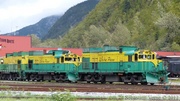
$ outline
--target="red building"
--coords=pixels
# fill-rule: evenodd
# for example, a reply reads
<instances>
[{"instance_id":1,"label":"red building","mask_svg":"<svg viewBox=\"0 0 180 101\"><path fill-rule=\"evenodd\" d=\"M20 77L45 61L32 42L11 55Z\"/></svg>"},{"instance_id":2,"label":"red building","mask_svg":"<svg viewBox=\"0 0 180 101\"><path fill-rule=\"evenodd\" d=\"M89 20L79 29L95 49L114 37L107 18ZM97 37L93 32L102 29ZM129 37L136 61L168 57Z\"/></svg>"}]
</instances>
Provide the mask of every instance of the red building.
<instances>
[{"instance_id":1,"label":"red building","mask_svg":"<svg viewBox=\"0 0 180 101\"><path fill-rule=\"evenodd\" d=\"M163 57L180 57L180 52L168 52L160 51L156 51L157 55Z\"/></svg>"},{"instance_id":2,"label":"red building","mask_svg":"<svg viewBox=\"0 0 180 101\"><path fill-rule=\"evenodd\" d=\"M21 51L26 51L30 49L31 49L31 37L29 36L1 36L0 34L0 46L1 44L0 51L0 57L5 56L6 53L9 53Z\"/></svg>"},{"instance_id":3,"label":"red building","mask_svg":"<svg viewBox=\"0 0 180 101\"><path fill-rule=\"evenodd\" d=\"M43 50L47 50L45 51L52 50L68 50L79 55L82 55L82 49L66 48L46 48L40 47L38 48L32 47L31 42L31 37L29 36L4 36L0 35L0 57L2 57L6 55L6 53L9 53L23 51L30 51Z\"/></svg>"}]
</instances>

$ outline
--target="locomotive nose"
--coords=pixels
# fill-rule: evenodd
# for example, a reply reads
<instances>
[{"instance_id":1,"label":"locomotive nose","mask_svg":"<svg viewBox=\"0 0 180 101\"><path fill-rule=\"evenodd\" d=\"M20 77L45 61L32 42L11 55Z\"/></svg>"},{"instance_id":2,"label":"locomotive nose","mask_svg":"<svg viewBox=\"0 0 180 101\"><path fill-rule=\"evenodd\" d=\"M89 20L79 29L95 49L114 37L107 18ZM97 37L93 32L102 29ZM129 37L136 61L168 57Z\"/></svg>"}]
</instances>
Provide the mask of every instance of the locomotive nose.
<instances>
[{"instance_id":1,"label":"locomotive nose","mask_svg":"<svg viewBox=\"0 0 180 101\"><path fill-rule=\"evenodd\" d=\"M168 83L168 78L164 76L159 78L160 83Z\"/></svg>"},{"instance_id":2,"label":"locomotive nose","mask_svg":"<svg viewBox=\"0 0 180 101\"><path fill-rule=\"evenodd\" d=\"M159 81L161 82L159 83L164 83L165 79L164 77L160 77Z\"/></svg>"}]
</instances>

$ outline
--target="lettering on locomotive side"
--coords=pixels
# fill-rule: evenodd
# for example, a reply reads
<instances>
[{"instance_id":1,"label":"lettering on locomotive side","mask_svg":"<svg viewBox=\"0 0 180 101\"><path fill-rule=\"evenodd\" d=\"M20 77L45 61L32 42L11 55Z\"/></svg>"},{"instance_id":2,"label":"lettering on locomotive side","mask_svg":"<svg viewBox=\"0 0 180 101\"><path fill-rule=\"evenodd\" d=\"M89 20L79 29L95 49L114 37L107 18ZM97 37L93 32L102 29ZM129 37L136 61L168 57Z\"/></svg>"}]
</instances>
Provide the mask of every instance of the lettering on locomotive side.
<instances>
[{"instance_id":1,"label":"lettering on locomotive side","mask_svg":"<svg viewBox=\"0 0 180 101\"><path fill-rule=\"evenodd\" d=\"M92 61L97 62L98 58L91 58Z\"/></svg>"},{"instance_id":2,"label":"lettering on locomotive side","mask_svg":"<svg viewBox=\"0 0 180 101\"><path fill-rule=\"evenodd\" d=\"M100 59L99 57L99 62L114 62L116 60L110 57L106 58L104 58L106 57L101 57Z\"/></svg>"},{"instance_id":3,"label":"lettering on locomotive side","mask_svg":"<svg viewBox=\"0 0 180 101\"><path fill-rule=\"evenodd\" d=\"M109 58L111 57L108 57L108 61L111 61L112 62L116 60Z\"/></svg>"},{"instance_id":4,"label":"lettering on locomotive side","mask_svg":"<svg viewBox=\"0 0 180 101\"><path fill-rule=\"evenodd\" d=\"M99 58L99 62L107 61L107 59L103 58Z\"/></svg>"},{"instance_id":5,"label":"lettering on locomotive side","mask_svg":"<svg viewBox=\"0 0 180 101\"><path fill-rule=\"evenodd\" d=\"M49 63L49 61L45 60L35 60L35 63Z\"/></svg>"},{"instance_id":6,"label":"lettering on locomotive side","mask_svg":"<svg viewBox=\"0 0 180 101\"><path fill-rule=\"evenodd\" d=\"M7 39L1 38L0 37L0 42L13 43L14 43L14 40Z\"/></svg>"}]
</instances>

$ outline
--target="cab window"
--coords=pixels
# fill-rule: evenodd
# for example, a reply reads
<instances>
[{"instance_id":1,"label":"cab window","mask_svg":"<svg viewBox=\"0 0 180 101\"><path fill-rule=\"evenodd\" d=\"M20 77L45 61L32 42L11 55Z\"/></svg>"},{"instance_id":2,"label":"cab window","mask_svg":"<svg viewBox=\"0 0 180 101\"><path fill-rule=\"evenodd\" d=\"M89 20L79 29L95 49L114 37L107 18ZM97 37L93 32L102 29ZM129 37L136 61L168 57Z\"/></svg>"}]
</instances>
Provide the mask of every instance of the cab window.
<instances>
[{"instance_id":1,"label":"cab window","mask_svg":"<svg viewBox=\"0 0 180 101\"><path fill-rule=\"evenodd\" d=\"M148 59L152 57L148 55L146 55L142 54L144 55L139 55L139 59Z\"/></svg>"},{"instance_id":2,"label":"cab window","mask_svg":"<svg viewBox=\"0 0 180 101\"><path fill-rule=\"evenodd\" d=\"M76 61L76 58L74 58L74 61Z\"/></svg>"},{"instance_id":3,"label":"cab window","mask_svg":"<svg viewBox=\"0 0 180 101\"><path fill-rule=\"evenodd\" d=\"M152 58L153 59L155 59L155 55L153 53Z\"/></svg>"},{"instance_id":4,"label":"cab window","mask_svg":"<svg viewBox=\"0 0 180 101\"><path fill-rule=\"evenodd\" d=\"M147 55L147 59L151 59L151 55Z\"/></svg>"},{"instance_id":5,"label":"cab window","mask_svg":"<svg viewBox=\"0 0 180 101\"><path fill-rule=\"evenodd\" d=\"M72 58L67 57L66 59L65 57L65 61L72 61Z\"/></svg>"},{"instance_id":6,"label":"cab window","mask_svg":"<svg viewBox=\"0 0 180 101\"><path fill-rule=\"evenodd\" d=\"M139 59L144 59L145 57L145 55L139 55Z\"/></svg>"}]
</instances>

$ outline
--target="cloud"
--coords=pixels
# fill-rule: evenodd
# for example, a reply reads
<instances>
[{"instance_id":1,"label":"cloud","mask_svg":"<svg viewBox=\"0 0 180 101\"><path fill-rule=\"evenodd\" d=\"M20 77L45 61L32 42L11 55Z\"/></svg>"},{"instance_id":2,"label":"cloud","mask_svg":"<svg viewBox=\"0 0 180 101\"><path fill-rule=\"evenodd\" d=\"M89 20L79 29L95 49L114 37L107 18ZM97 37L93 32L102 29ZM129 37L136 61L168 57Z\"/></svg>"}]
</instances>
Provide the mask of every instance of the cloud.
<instances>
[{"instance_id":1,"label":"cloud","mask_svg":"<svg viewBox=\"0 0 180 101\"><path fill-rule=\"evenodd\" d=\"M0 0L0 34L1 34L14 31L26 26L33 24L37 22L41 19L48 16L55 15L60 15L62 14L71 7L81 2L85 1L87 0Z\"/></svg>"}]
</instances>

